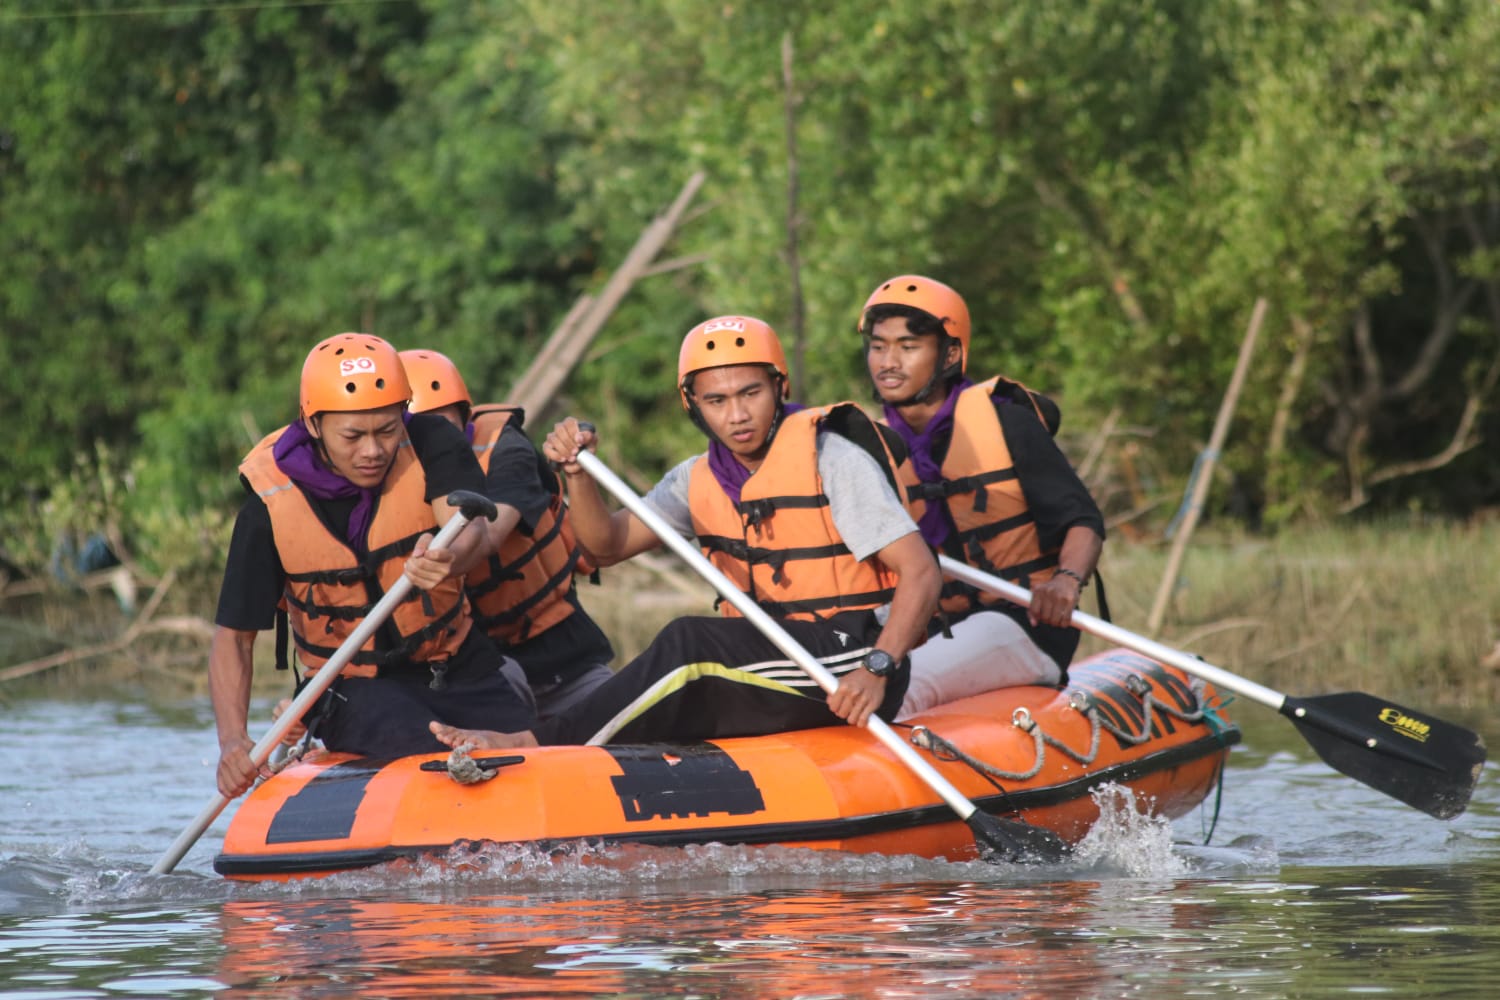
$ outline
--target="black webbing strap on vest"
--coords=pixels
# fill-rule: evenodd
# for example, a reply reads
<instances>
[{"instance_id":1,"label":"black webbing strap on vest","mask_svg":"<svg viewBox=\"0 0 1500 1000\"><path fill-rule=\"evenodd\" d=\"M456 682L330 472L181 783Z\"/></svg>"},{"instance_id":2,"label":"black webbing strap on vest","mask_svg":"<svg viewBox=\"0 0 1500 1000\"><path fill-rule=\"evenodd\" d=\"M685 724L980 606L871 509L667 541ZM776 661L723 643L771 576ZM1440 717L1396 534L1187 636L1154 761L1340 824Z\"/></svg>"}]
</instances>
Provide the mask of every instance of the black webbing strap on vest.
<instances>
[{"instance_id":1,"label":"black webbing strap on vest","mask_svg":"<svg viewBox=\"0 0 1500 1000\"><path fill-rule=\"evenodd\" d=\"M290 633L288 612L284 606L279 606L274 614L275 632L275 669L284 671L289 669L290 663L289 657Z\"/></svg>"}]
</instances>

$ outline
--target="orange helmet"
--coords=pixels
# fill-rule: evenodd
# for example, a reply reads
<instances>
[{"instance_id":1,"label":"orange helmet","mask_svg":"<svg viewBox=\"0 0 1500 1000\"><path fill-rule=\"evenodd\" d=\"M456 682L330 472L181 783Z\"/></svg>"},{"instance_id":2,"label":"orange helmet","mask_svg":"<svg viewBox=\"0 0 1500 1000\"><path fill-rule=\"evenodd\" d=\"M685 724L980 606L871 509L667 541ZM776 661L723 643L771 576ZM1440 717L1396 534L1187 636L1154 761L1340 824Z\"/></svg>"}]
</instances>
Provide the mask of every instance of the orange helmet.
<instances>
[{"instance_id":1,"label":"orange helmet","mask_svg":"<svg viewBox=\"0 0 1500 1000\"><path fill-rule=\"evenodd\" d=\"M774 330L764 321L746 316L729 315L717 317L695 326L683 339L679 356L678 385L684 410L693 413L689 390L691 376L699 371L712 368L740 365L764 365L774 368L781 378L781 397L786 399L790 392L788 367L783 349Z\"/></svg>"},{"instance_id":2,"label":"orange helmet","mask_svg":"<svg viewBox=\"0 0 1500 1000\"><path fill-rule=\"evenodd\" d=\"M370 410L409 402L411 393L407 376L395 348L380 337L359 333L342 333L326 339L312 349L303 366L300 389L302 415L311 430L311 418L320 413Z\"/></svg>"},{"instance_id":3,"label":"orange helmet","mask_svg":"<svg viewBox=\"0 0 1500 1000\"><path fill-rule=\"evenodd\" d=\"M958 341L961 350L960 372L966 368L970 339L970 318L968 309L962 297L952 288L933 279L917 275L902 275L883 282L872 292L861 311L858 327L861 333L865 333L866 317L871 307L887 304L902 305L922 310L941 322L946 333Z\"/></svg>"},{"instance_id":4,"label":"orange helmet","mask_svg":"<svg viewBox=\"0 0 1500 1000\"><path fill-rule=\"evenodd\" d=\"M411 386L410 410L417 413L429 412L451 405L458 405L466 409L472 406L472 400L465 383L455 364L441 352L422 349L400 351L400 358Z\"/></svg>"}]
</instances>

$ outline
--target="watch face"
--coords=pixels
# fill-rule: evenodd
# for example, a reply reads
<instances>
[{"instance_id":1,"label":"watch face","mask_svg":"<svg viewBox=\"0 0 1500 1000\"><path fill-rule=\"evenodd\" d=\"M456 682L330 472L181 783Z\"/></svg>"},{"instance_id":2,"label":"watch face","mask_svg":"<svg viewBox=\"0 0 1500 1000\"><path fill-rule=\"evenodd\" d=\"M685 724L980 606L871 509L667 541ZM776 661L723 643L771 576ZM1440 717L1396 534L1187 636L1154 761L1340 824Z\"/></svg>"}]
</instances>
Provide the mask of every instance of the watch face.
<instances>
[{"instance_id":1,"label":"watch face","mask_svg":"<svg viewBox=\"0 0 1500 1000\"><path fill-rule=\"evenodd\" d=\"M894 670L896 664L894 658L883 650L875 649L868 653L863 660L863 665L869 672L882 677L886 676Z\"/></svg>"}]
</instances>

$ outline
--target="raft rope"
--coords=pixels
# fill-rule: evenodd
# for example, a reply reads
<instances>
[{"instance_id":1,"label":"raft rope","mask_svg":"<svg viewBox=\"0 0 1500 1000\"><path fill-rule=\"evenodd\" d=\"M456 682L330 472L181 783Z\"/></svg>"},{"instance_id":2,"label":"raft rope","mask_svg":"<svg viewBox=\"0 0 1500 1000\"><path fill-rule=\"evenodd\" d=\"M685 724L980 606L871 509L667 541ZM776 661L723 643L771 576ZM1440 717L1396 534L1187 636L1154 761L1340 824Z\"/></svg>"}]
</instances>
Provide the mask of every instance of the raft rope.
<instances>
[{"instance_id":1,"label":"raft rope","mask_svg":"<svg viewBox=\"0 0 1500 1000\"><path fill-rule=\"evenodd\" d=\"M1158 710L1186 723L1207 722L1216 733L1227 728L1215 709L1205 704L1203 693L1206 684L1199 678L1189 684L1197 707L1195 711L1184 711L1154 697L1150 683L1138 676L1129 676L1124 683L1128 690L1140 700L1144 712L1140 733L1130 733L1104 718L1088 694L1080 690L1069 691L1069 706L1090 720L1090 747L1083 753L1044 731L1023 705L1012 712L1012 724L1033 737L1035 758L1032 768L1021 772L1008 771L975 758L925 726L914 726L909 739L915 746L927 750L940 760L963 762L982 775L992 780L1025 781L1037 775L1045 764L1046 747L1050 745L1082 765L1091 765L1097 756L1102 731L1107 731L1125 744L1137 746L1152 738L1153 713Z\"/></svg>"},{"instance_id":2,"label":"raft rope","mask_svg":"<svg viewBox=\"0 0 1500 1000\"><path fill-rule=\"evenodd\" d=\"M278 755L273 752L272 758L268 761L266 767L272 775L276 774L300 760L310 747L310 741L304 737L302 741L287 749L286 752Z\"/></svg>"},{"instance_id":3,"label":"raft rope","mask_svg":"<svg viewBox=\"0 0 1500 1000\"><path fill-rule=\"evenodd\" d=\"M1203 845L1208 846L1216 829L1220 814L1226 767L1225 762L1221 760L1216 778L1216 790L1212 816L1207 819L1206 827L1203 831ZM1200 811L1200 817L1204 815Z\"/></svg>"},{"instance_id":4,"label":"raft rope","mask_svg":"<svg viewBox=\"0 0 1500 1000\"><path fill-rule=\"evenodd\" d=\"M451 751L446 763L446 771L451 779L461 784L475 784L492 779L498 772L498 768L485 768L473 759L469 751L476 749L472 743L465 743Z\"/></svg>"}]
</instances>

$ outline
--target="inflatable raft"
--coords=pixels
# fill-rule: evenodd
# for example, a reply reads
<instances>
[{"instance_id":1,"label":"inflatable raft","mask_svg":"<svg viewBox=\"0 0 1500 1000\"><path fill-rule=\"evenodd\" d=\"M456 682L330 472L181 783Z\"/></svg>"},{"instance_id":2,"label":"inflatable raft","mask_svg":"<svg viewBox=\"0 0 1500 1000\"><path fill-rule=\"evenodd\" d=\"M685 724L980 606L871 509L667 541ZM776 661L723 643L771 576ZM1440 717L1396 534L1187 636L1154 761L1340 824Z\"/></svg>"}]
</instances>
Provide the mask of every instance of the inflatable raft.
<instances>
[{"instance_id":1,"label":"inflatable raft","mask_svg":"<svg viewBox=\"0 0 1500 1000\"><path fill-rule=\"evenodd\" d=\"M973 833L933 791L863 729L843 726L694 744L551 747L477 753L475 761L495 776L469 785L450 777L446 754L381 760L317 751L263 782L240 804L213 865L218 873L243 880L326 874L415 856L438 856L479 843L529 844L545 850L572 842L674 846L707 843L783 846L966 859L978 855ZM897 725L962 793L985 811L1052 830L1068 843L1080 841L1100 814L1092 790L1109 783L1130 787L1139 806L1172 819L1196 807L1213 787L1239 731L1223 714L1214 688L1176 669L1119 649L1074 663L1067 690L1033 687L1005 689L954 702Z\"/></svg>"}]
</instances>

